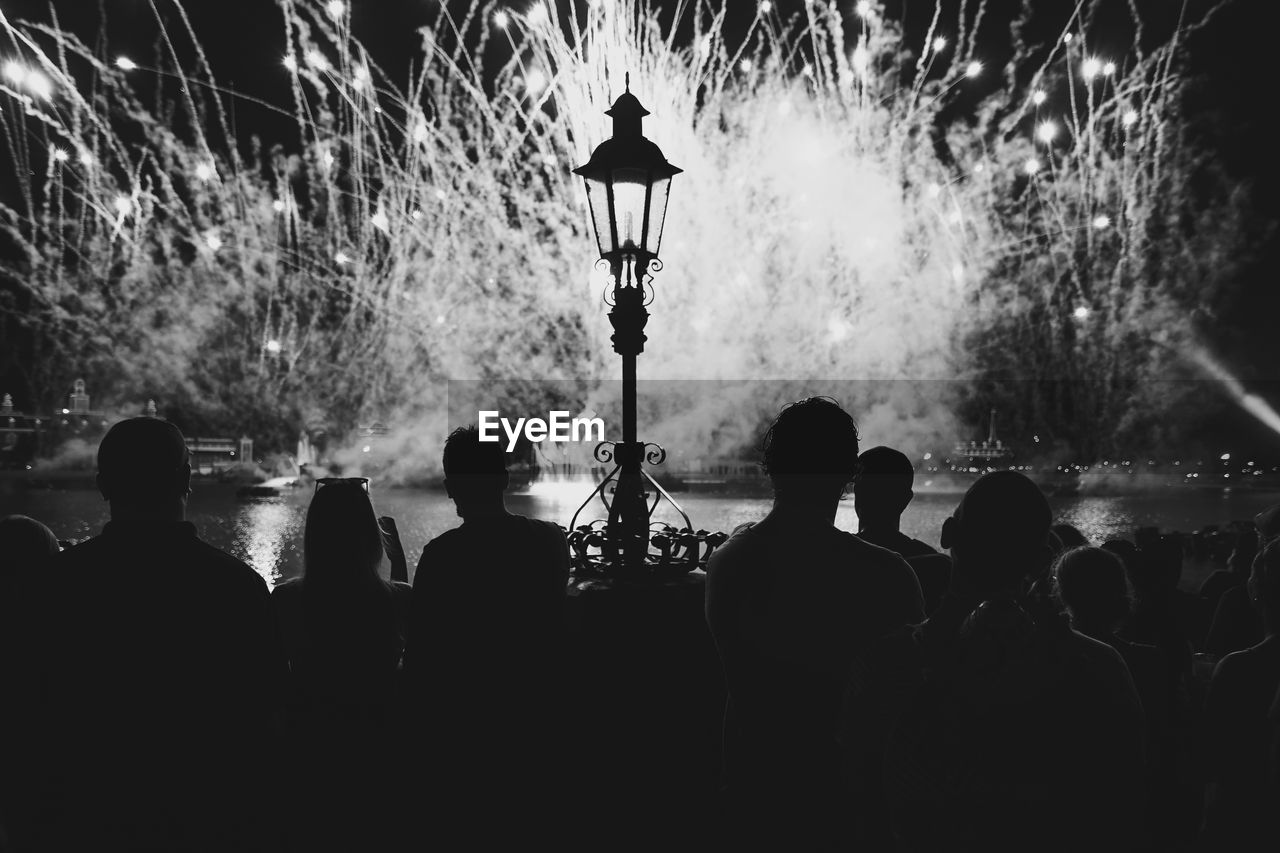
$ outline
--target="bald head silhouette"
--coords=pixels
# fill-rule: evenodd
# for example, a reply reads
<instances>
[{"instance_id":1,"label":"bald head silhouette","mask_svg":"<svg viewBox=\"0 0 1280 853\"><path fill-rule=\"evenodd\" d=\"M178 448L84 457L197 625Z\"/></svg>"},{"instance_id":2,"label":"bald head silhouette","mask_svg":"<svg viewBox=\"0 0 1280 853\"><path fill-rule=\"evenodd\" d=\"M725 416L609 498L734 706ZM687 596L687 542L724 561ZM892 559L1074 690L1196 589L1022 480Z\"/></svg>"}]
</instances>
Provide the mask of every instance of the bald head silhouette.
<instances>
[{"instance_id":1,"label":"bald head silhouette","mask_svg":"<svg viewBox=\"0 0 1280 853\"><path fill-rule=\"evenodd\" d=\"M155 418L139 417L118 422L110 428L99 444L97 482L100 493L112 504L113 518L122 507L150 513L161 512L167 515L175 504L181 505L189 491L191 470L185 438L175 425Z\"/></svg>"}]
</instances>

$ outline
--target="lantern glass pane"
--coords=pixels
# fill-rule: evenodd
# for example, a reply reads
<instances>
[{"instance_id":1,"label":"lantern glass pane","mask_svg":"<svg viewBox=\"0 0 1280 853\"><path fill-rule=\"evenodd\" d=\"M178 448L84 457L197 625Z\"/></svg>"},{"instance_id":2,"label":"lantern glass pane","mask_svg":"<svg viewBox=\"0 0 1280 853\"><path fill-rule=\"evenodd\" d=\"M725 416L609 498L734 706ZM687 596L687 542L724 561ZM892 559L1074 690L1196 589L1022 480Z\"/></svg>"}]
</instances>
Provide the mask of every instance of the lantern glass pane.
<instances>
[{"instance_id":1,"label":"lantern glass pane","mask_svg":"<svg viewBox=\"0 0 1280 853\"><path fill-rule=\"evenodd\" d=\"M614 207L618 230L618 248L623 250L643 248L642 242L648 174L647 170L633 169L616 169L613 174Z\"/></svg>"},{"instance_id":2,"label":"lantern glass pane","mask_svg":"<svg viewBox=\"0 0 1280 853\"><path fill-rule=\"evenodd\" d=\"M671 182L669 177L655 179L652 186L649 214L649 228L645 248L656 256L659 253Z\"/></svg>"},{"instance_id":3,"label":"lantern glass pane","mask_svg":"<svg viewBox=\"0 0 1280 853\"><path fill-rule=\"evenodd\" d=\"M598 245L600 256L604 256L614 251L612 231L609 216L610 207L607 187L604 181L589 179L585 180L589 204Z\"/></svg>"}]
</instances>

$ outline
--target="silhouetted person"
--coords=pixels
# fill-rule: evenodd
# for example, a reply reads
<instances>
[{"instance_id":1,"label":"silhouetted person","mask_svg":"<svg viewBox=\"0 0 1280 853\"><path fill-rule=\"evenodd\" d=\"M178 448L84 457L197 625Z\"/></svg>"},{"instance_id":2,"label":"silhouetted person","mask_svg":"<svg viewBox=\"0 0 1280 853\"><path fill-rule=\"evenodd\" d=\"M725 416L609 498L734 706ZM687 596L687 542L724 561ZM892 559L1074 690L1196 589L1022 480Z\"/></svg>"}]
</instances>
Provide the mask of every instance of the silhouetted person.
<instances>
[{"instance_id":1,"label":"silhouetted person","mask_svg":"<svg viewBox=\"0 0 1280 853\"><path fill-rule=\"evenodd\" d=\"M852 667L845 735L852 751L883 755L888 820L901 847L912 850L1131 850L1139 830L1129 803L1142 788L1142 709L1121 657L1110 647L1077 633L1039 625L1025 608L1026 578L1039 574L1047 561L1050 511L1042 492L1022 474L1004 471L986 474L971 487L943 529L942 542L953 558L952 587L940 610L921 625L884 638Z\"/></svg>"},{"instance_id":2,"label":"silhouetted person","mask_svg":"<svg viewBox=\"0 0 1280 853\"><path fill-rule=\"evenodd\" d=\"M44 570L50 561L60 550L57 539L50 529L39 521L23 515L10 515L0 519L0 608L17 595L27 579L32 573Z\"/></svg>"},{"instance_id":3,"label":"silhouetted person","mask_svg":"<svg viewBox=\"0 0 1280 853\"><path fill-rule=\"evenodd\" d=\"M1154 850L1170 850L1195 832L1196 827L1186 819L1197 811L1197 791L1182 783L1179 773L1179 727L1185 723L1187 697L1181 680L1176 676L1172 662L1156 647L1125 640L1116 633L1129 617L1131 602L1124 566L1118 556L1104 549L1085 546L1070 549L1057 560L1055 574L1057 594L1069 612L1071 629L1113 647L1125 661L1137 689L1146 718L1148 786L1151 798L1147 823Z\"/></svg>"},{"instance_id":4,"label":"silhouetted person","mask_svg":"<svg viewBox=\"0 0 1280 853\"><path fill-rule=\"evenodd\" d=\"M320 479L307 513L304 540L304 575L275 587L272 598L290 670L285 709L289 729L288 790L294 794L294 805L285 821L291 850L385 848L390 828L385 812L394 787L391 772L395 758L392 712L411 590L408 584L383 581L379 572L384 556L381 530L364 479Z\"/></svg>"},{"instance_id":5,"label":"silhouetted person","mask_svg":"<svg viewBox=\"0 0 1280 853\"><path fill-rule=\"evenodd\" d=\"M913 498L914 467L905 455L889 447L879 446L863 452L858 458L859 470L854 480L853 491L859 524L858 535L863 540L895 552L906 558L936 553L935 549L923 542L907 536L900 531L901 516Z\"/></svg>"},{"instance_id":6,"label":"silhouetted person","mask_svg":"<svg viewBox=\"0 0 1280 853\"><path fill-rule=\"evenodd\" d=\"M566 536L558 525L508 512L503 495L509 479L501 443L481 441L475 426L453 430L442 453L446 490L463 524L432 539L424 549L413 579L412 605L404 668L414 697L418 743L428 762L417 769L438 785L431 803L449 811L443 818L453 823L468 821L466 832L521 832L527 819L564 819L563 813L549 814L551 798L561 794L556 779L561 770L559 731L563 628L569 560ZM420 831L444 839L438 826L423 826Z\"/></svg>"},{"instance_id":7,"label":"silhouetted person","mask_svg":"<svg viewBox=\"0 0 1280 853\"><path fill-rule=\"evenodd\" d=\"M98 449L98 487L112 515L101 534L58 555L36 594L42 658L38 688L46 721L41 744L48 804L42 847L70 850L254 850L270 848L275 840L267 818L275 788L269 747L276 716L277 683L283 671L265 581L246 564L201 541L194 526L184 520L191 470L183 435L167 421L143 417L116 423L103 438Z\"/></svg>"},{"instance_id":8,"label":"silhouetted person","mask_svg":"<svg viewBox=\"0 0 1280 853\"><path fill-rule=\"evenodd\" d=\"M1263 639L1264 633L1261 614L1251 601L1247 585L1253 562L1260 545L1275 537L1276 508L1272 507L1258 514L1257 518L1267 527L1265 532L1255 529L1246 529L1238 532L1225 570L1215 571L1202 585L1200 593L1212 609L1212 618L1204 646L1205 651L1219 657L1251 647Z\"/></svg>"},{"instance_id":9,"label":"silhouetted person","mask_svg":"<svg viewBox=\"0 0 1280 853\"><path fill-rule=\"evenodd\" d=\"M1248 585L1249 593L1263 614L1267 638L1256 646L1225 656L1217 665L1207 694L1203 724L1208 775L1205 803L1204 839L1207 849L1226 851L1274 850L1280 837L1280 813L1276 809L1276 788L1268 773L1268 749L1270 745L1269 712L1280 683L1280 542L1271 541L1255 559Z\"/></svg>"},{"instance_id":10,"label":"silhouetted person","mask_svg":"<svg viewBox=\"0 0 1280 853\"><path fill-rule=\"evenodd\" d=\"M1139 547L1120 554L1134 592L1135 602L1131 617L1120 633L1125 638L1159 647L1173 663L1179 676L1189 676L1191 669L1191 656L1203 639L1207 626L1202 599L1178 589L1182 562L1182 548L1175 539L1152 534L1140 536Z\"/></svg>"},{"instance_id":11,"label":"silhouetted person","mask_svg":"<svg viewBox=\"0 0 1280 853\"><path fill-rule=\"evenodd\" d=\"M31 779L40 758L31 751L31 733L38 720L31 705L12 700L29 687L33 662L26 634L31 627L25 617L30 585L49 565L60 549L54 534L43 523L22 515L11 515L0 519L0 850L8 850L7 842L20 850L26 842L26 826L22 825L23 818L29 818L33 807Z\"/></svg>"},{"instance_id":12,"label":"silhouetted person","mask_svg":"<svg viewBox=\"0 0 1280 853\"><path fill-rule=\"evenodd\" d=\"M1211 612L1215 610L1223 593L1232 588L1242 587L1247 583L1253 561L1258 549L1258 535L1256 529L1247 528L1236 531L1233 537L1233 547L1226 561L1226 569L1218 569L1212 572L1200 586L1199 595L1207 602ZM1206 648L1211 650L1206 640Z\"/></svg>"},{"instance_id":13,"label":"silhouetted person","mask_svg":"<svg viewBox=\"0 0 1280 853\"><path fill-rule=\"evenodd\" d=\"M1247 585L1236 585L1227 589L1219 596L1204 646L1206 652L1219 657L1251 647L1261 641L1265 637L1262 615L1251 600Z\"/></svg>"},{"instance_id":14,"label":"silhouetted person","mask_svg":"<svg viewBox=\"0 0 1280 853\"><path fill-rule=\"evenodd\" d=\"M1118 652L1130 670L1152 728L1160 732L1173 724L1178 703L1178 693L1172 671L1172 665L1156 647L1123 639L1116 633L1130 615L1131 601L1123 563L1115 554L1100 548L1080 546L1069 550L1058 559L1055 572L1057 594L1067 609L1072 629L1109 646Z\"/></svg>"},{"instance_id":15,"label":"silhouetted person","mask_svg":"<svg viewBox=\"0 0 1280 853\"><path fill-rule=\"evenodd\" d=\"M723 664L729 697L724 730L724 777L730 829L740 832L744 843L762 846L782 845L795 849L826 849L847 844L846 807L837 734L843 689L850 660L879 636L923 618L921 593L914 573L899 555L834 527L840 497L858 469L858 434L851 416L828 398L809 398L786 407L770 427L764 439L764 466L774 489L774 506L764 520L738 532L712 557L708 568L706 617Z\"/></svg>"},{"instance_id":16,"label":"silhouetted person","mask_svg":"<svg viewBox=\"0 0 1280 853\"><path fill-rule=\"evenodd\" d=\"M1071 549L1090 545L1088 538L1074 526L1066 523L1059 522L1051 526L1051 533L1057 538L1063 552Z\"/></svg>"}]
</instances>

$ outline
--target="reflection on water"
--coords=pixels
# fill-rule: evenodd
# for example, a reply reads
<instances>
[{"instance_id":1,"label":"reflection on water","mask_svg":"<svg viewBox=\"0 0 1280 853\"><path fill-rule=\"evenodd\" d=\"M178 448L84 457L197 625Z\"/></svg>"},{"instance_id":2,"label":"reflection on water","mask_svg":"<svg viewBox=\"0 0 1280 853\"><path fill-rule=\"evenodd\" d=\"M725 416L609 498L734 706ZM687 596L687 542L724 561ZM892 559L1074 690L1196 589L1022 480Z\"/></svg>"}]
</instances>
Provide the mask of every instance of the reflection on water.
<instances>
[{"instance_id":1,"label":"reflection on water","mask_svg":"<svg viewBox=\"0 0 1280 853\"><path fill-rule=\"evenodd\" d=\"M271 588L282 579L281 569L287 562L282 558L286 550L297 552L301 544L302 517L293 503L284 501L255 501L243 504L238 512L234 528L236 532L232 550L257 570Z\"/></svg>"},{"instance_id":2,"label":"reflection on water","mask_svg":"<svg viewBox=\"0 0 1280 853\"><path fill-rule=\"evenodd\" d=\"M310 490L300 490L279 498L255 501L238 501L231 486L198 484L193 492L187 514L205 540L251 564L272 586L302 572L302 540ZM1097 545L1110 538L1131 537L1137 527L1153 525L1165 530L1189 531L1238 519L1247 519L1280 499L1275 493L1241 491L1168 489L1144 495L1050 498L1058 520L1075 525ZM0 516L19 512L46 522L60 539L81 539L98 533L106 519L107 504L92 490L26 490L0 492ZM395 517L412 573L425 542L460 523L447 496L441 491L374 488L372 495L377 514ZM770 498L696 493L675 493L696 528L729 532L744 522L759 520L770 510ZM594 485L581 482L551 482L508 496L508 505L512 512L545 518L566 525ZM943 522L959 502L959 494L919 493L902 518L902 532L936 546ZM836 523L843 530L856 531L858 524L851 499L839 506ZM673 524L682 523L678 512L662 501L655 517ZM580 516L579 523L606 515L598 500Z\"/></svg>"}]
</instances>

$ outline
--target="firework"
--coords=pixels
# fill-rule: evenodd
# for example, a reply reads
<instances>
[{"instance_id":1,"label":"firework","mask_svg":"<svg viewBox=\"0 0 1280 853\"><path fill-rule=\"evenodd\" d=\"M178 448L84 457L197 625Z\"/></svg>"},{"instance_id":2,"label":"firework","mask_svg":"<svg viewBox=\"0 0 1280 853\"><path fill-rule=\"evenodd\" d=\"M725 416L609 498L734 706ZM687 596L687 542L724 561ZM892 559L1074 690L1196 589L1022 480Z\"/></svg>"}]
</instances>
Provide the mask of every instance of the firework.
<instances>
[{"instance_id":1,"label":"firework","mask_svg":"<svg viewBox=\"0 0 1280 853\"><path fill-rule=\"evenodd\" d=\"M926 378L1148 376L1167 369L1166 357L1143 338L1156 325L1180 335L1189 307L1216 274L1197 258L1206 240L1229 244L1234 212L1206 211L1219 225L1195 236L1169 234L1162 223L1191 211L1186 192L1191 160L1178 105L1177 40L1151 51L1097 58L1068 30L1046 58L1019 44L1007 69L988 65L963 14L951 32L940 9L923 41L912 45L875 2L858 3L850 20L819 3L788 19L764 2L743 41L729 42L722 3L699 0L682 6L693 37L678 42L646 0L589 3L581 16L547 0L509 11L476 2L455 20L441 3L408 81L378 69L348 28L351 3L282 0L281 57L303 148L243 158L226 116L228 94L210 74L104 58L58 29L0 20L12 49L0 68L4 123L22 193L2 214L24 257L11 272L34 296L25 321L41 355L32 380L52 395L80 374L122 399L173 398L230 428L250 411L279 410L280 434L295 436L298 421L348 429L364 419L415 423L440 404L444 380L512 376L589 381L609 377L612 367L584 195L571 171L609 131L604 113L628 74L651 116L645 130L686 172L675 182L642 375L662 379ZM180 79L185 132L142 104L132 82L148 72ZM1060 423L1101 434L1124 420L1133 395L1121 383ZM754 417L778 401L726 405L690 434L657 437L711 443L718 422ZM914 438L952 429L948 399ZM1027 421L1061 415L1050 405L1011 399ZM947 107L958 97L979 98L972 120L956 120ZM499 68L483 64L491 36L509 48Z\"/></svg>"}]
</instances>

